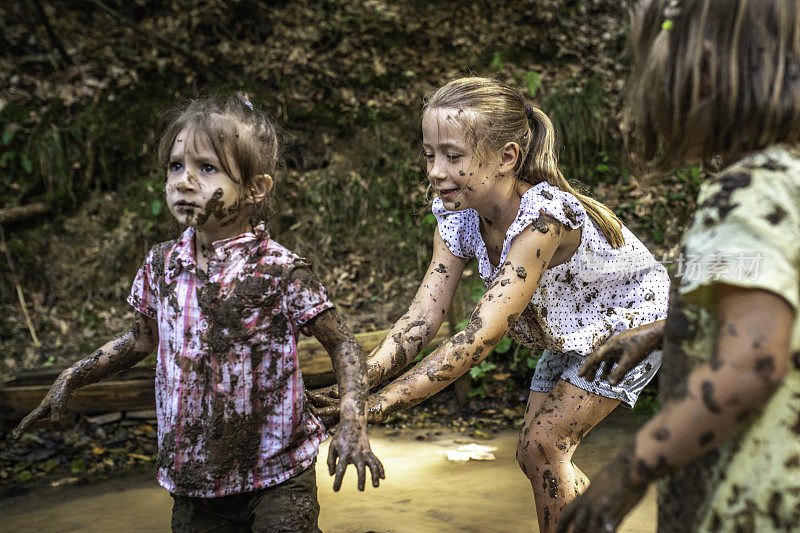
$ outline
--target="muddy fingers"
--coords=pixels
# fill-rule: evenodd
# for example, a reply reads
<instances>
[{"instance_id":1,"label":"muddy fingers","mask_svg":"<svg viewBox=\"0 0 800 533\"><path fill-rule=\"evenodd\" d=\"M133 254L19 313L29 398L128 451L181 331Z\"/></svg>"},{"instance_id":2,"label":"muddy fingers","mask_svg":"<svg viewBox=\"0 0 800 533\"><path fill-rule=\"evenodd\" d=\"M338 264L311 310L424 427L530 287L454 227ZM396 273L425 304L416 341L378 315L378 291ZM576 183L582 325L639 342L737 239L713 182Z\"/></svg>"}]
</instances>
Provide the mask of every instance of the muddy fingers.
<instances>
[{"instance_id":1,"label":"muddy fingers","mask_svg":"<svg viewBox=\"0 0 800 533\"><path fill-rule=\"evenodd\" d=\"M375 454L370 454L367 458L367 463L370 469L372 479L372 483L373 487L379 487L380 481L381 479L385 479L385 473L384 468L382 464L378 458L373 455Z\"/></svg>"}]
</instances>

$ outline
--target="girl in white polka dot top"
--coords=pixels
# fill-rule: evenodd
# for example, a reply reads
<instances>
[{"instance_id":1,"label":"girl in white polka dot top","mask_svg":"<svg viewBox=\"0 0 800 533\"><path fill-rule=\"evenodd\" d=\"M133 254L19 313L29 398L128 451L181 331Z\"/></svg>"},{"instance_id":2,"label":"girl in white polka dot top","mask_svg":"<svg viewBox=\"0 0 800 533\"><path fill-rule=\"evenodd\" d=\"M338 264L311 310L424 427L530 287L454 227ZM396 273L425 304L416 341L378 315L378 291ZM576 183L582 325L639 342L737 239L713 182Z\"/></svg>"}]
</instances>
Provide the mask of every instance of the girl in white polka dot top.
<instances>
[{"instance_id":1,"label":"girl in white polka dot top","mask_svg":"<svg viewBox=\"0 0 800 533\"><path fill-rule=\"evenodd\" d=\"M556 166L553 125L544 113L527 105L515 89L495 80L473 77L454 80L436 91L426 103L421 123L429 184L437 195L432 208L438 222L431 264L410 308L368 358L371 387L384 382L404 369L438 331L469 258L476 257L487 290L472 314L466 329L449 339L410 370L371 397L368 416L374 422L428 398L484 359L507 332L532 349L546 349L535 371L518 449L518 461L533 486L540 531L553 531L561 509L588 485L588 479L570 460L581 438L622 401L630 407L660 365L660 353L653 353L619 387L600 380L592 383L576 376L586 356L614 334L665 318L670 284L665 270L607 207L573 190Z\"/></svg>"}]
</instances>

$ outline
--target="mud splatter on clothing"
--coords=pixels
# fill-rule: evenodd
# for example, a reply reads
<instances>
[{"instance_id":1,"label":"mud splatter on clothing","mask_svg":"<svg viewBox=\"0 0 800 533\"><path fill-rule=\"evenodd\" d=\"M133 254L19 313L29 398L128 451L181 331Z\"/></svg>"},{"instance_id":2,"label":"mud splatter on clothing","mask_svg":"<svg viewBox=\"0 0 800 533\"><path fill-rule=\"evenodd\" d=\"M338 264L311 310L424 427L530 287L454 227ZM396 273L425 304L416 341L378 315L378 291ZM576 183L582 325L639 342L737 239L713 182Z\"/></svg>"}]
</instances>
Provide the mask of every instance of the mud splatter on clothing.
<instances>
[{"instance_id":1,"label":"mud splatter on clothing","mask_svg":"<svg viewBox=\"0 0 800 533\"><path fill-rule=\"evenodd\" d=\"M750 155L726 169L702 187L694 220L684 239L684 256L706 258L690 276L688 271L678 283L678 293L672 299L665 332L664 357L670 364L663 366L660 384L660 398L680 398L686 394L685 379L699 364L708 362L714 367L714 341L719 333L714 313L714 288L718 283L770 291L783 297L795 310L791 350L800 349L800 321L798 317L800 293L800 146L776 145ZM659 531L685 530L688 524L695 524L696 531L795 531L800 520L800 404L800 369L791 365L784 381L753 421L721 445L660 482L659 509ZM718 408L715 392L704 386L702 390L705 405L712 411ZM703 435L699 444L704 445L711 441L713 435ZM760 258L756 265L742 263L751 263L754 257Z\"/></svg>"},{"instance_id":2,"label":"mud splatter on clothing","mask_svg":"<svg viewBox=\"0 0 800 533\"><path fill-rule=\"evenodd\" d=\"M479 216L475 210L447 211L438 197L433 203L433 212L437 219L439 232L451 252L458 257L478 259L480 277L488 287L500 275L515 237L546 218L571 229L581 229L581 241L578 250L568 262L546 270L530 303L514 324L510 332L517 340L535 349L546 349L557 352L572 352L586 356L613 334L661 319L666 315L669 287L669 280L665 270L645 247L627 228L623 228L625 243L621 248L612 248L577 198L543 181L529 189L522 197L517 215L506 234L497 267L492 264L481 236ZM524 279L528 275L518 270L517 275Z\"/></svg>"},{"instance_id":3,"label":"mud splatter on clothing","mask_svg":"<svg viewBox=\"0 0 800 533\"><path fill-rule=\"evenodd\" d=\"M310 467L325 436L322 425L304 402L304 389L297 352L297 336L311 319L332 306L321 284L289 279L291 270L309 265L303 259L271 240L262 225L254 231L214 243L215 256L209 260L207 272L201 272L194 258L194 229L189 227L179 239L154 246L136 277L128 302L139 312L158 321L159 344L157 354L156 385L159 449L157 464L159 483L173 494L206 498L241 493L276 485Z\"/></svg>"}]
</instances>

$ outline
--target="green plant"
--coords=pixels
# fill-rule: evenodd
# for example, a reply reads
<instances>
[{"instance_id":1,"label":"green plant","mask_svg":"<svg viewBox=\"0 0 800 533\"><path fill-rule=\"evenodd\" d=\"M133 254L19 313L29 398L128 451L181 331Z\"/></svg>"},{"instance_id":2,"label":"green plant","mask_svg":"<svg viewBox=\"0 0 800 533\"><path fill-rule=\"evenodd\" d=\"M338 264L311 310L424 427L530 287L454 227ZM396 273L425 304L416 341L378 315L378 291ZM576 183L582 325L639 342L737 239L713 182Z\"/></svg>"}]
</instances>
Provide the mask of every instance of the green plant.
<instances>
[{"instance_id":1,"label":"green plant","mask_svg":"<svg viewBox=\"0 0 800 533\"><path fill-rule=\"evenodd\" d=\"M659 403L657 394L654 389L645 388L641 393L634 405L633 411L638 415L649 418L655 415L659 409Z\"/></svg>"},{"instance_id":2,"label":"green plant","mask_svg":"<svg viewBox=\"0 0 800 533\"><path fill-rule=\"evenodd\" d=\"M529 93L531 98L535 98L536 94L541 86L542 84L541 77L538 73L534 72L526 72L524 76L524 81Z\"/></svg>"},{"instance_id":3,"label":"green plant","mask_svg":"<svg viewBox=\"0 0 800 533\"><path fill-rule=\"evenodd\" d=\"M504 62L503 57L501 53L496 51L493 55L489 65L490 70L499 72L504 70Z\"/></svg>"},{"instance_id":4,"label":"green plant","mask_svg":"<svg viewBox=\"0 0 800 533\"><path fill-rule=\"evenodd\" d=\"M597 81L591 80L581 88L568 89L560 86L544 103L543 109L551 119L559 136L559 144L562 148L561 164L567 175L575 176L590 184L596 183L610 174L613 162L607 146L607 121L602 89Z\"/></svg>"}]
</instances>

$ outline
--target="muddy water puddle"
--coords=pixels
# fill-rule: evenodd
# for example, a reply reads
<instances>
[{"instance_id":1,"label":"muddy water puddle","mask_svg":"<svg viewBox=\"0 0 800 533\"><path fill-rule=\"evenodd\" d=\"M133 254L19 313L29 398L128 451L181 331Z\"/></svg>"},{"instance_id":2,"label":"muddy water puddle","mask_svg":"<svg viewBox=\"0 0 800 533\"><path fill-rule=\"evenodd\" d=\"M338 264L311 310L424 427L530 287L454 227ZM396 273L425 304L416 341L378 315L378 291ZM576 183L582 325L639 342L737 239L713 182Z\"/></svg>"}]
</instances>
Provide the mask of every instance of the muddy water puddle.
<instances>
[{"instance_id":1,"label":"muddy water puddle","mask_svg":"<svg viewBox=\"0 0 800 533\"><path fill-rule=\"evenodd\" d=\"M519 469L514 458L518 432L510 430L497 433L489 440L476 439L443 429L405 430L397 436L378 428L370 431L373 450L384 463L387 475L380 488L358 493L354 472L348 471L340 493L333 493L324 460L327 455L327 445L323 445L317 470L321 510L320 526L323 531L334 533L393 532L537 532L530 485ZM54 488L0 501L0 531L19 532L89 532L102 531L127 532L169 531L172 499L150 476L135 475L90 486ZM575 462L591 477L613 454L639 426L640 421L627 411L615 412L587 436L575 456ZM631 532L655 532L656 491L651 487L643 501L627 518L620 531ZM445 457L446 453L468 443L494 447L495 461L450 462Z\"/></svg>"}]
</instances>

